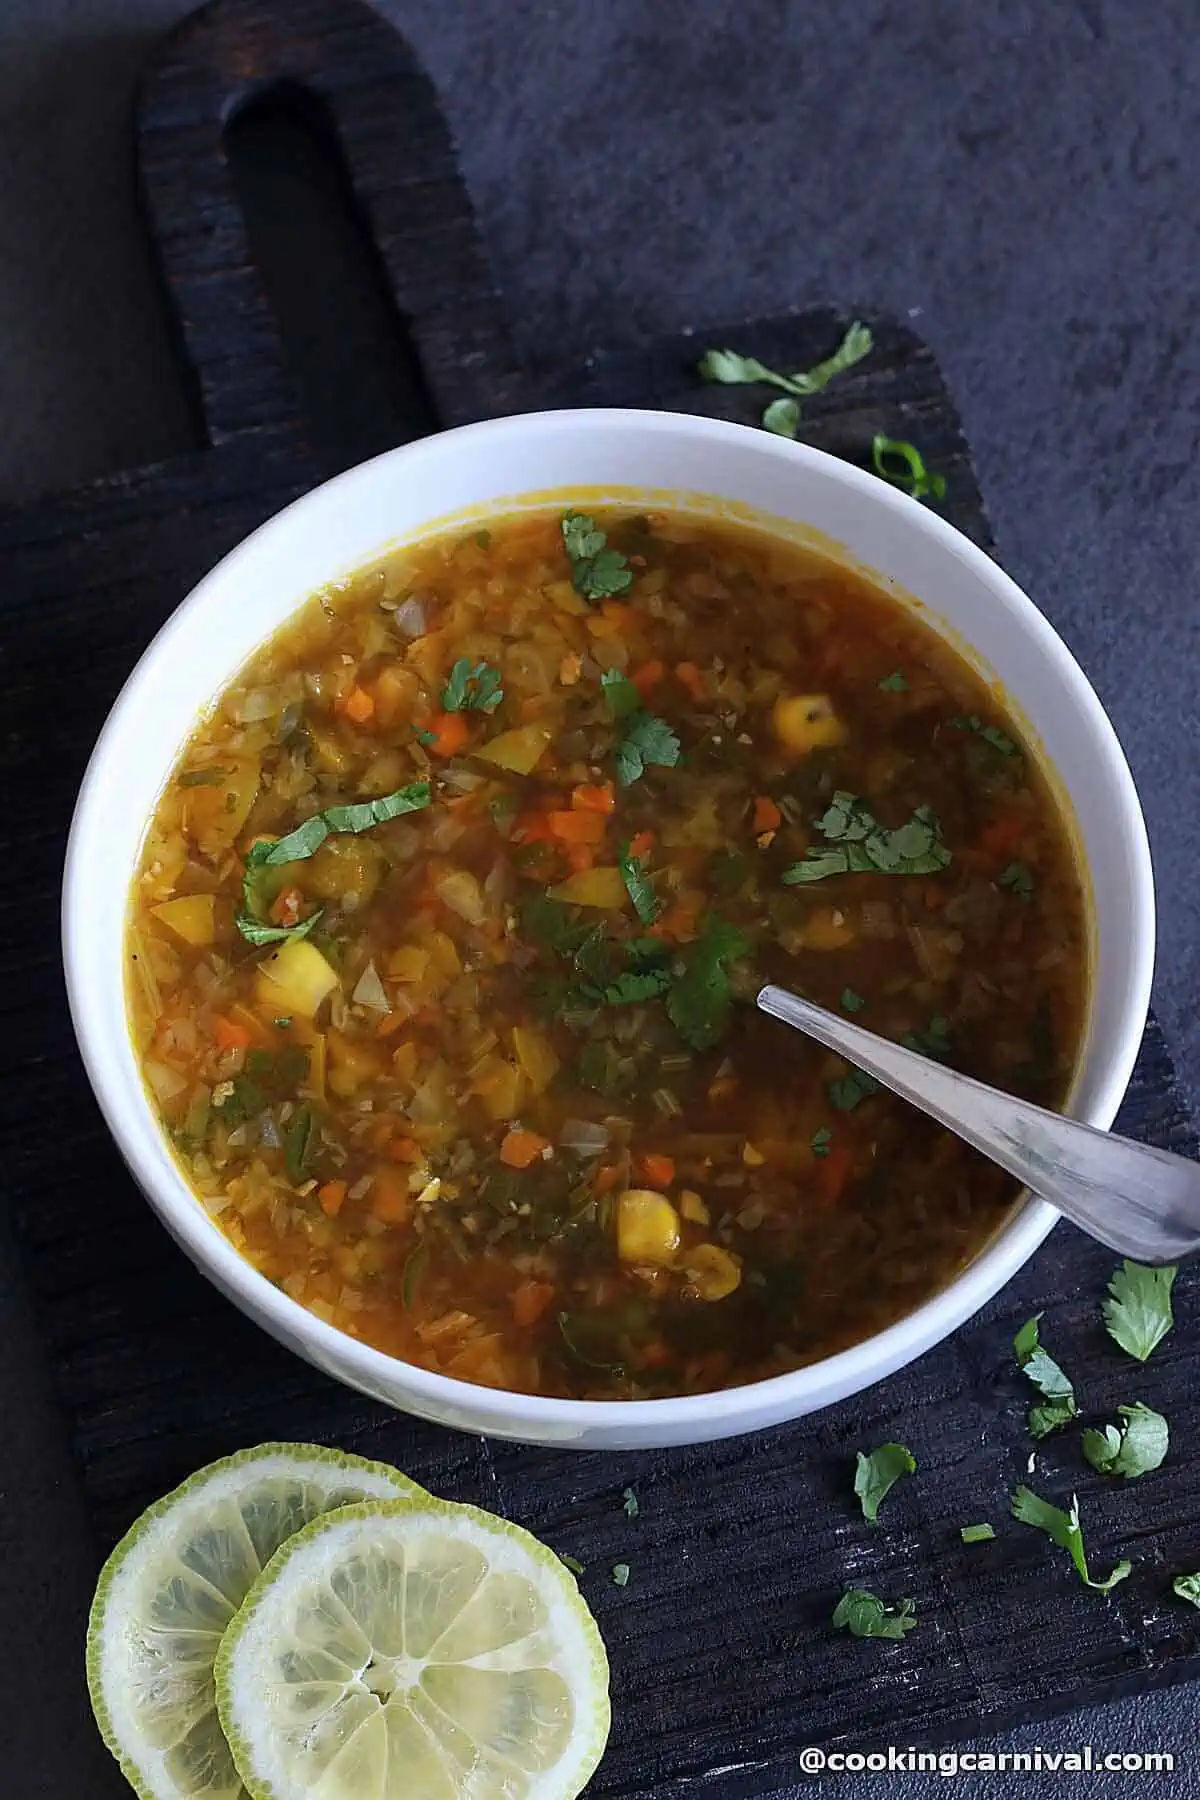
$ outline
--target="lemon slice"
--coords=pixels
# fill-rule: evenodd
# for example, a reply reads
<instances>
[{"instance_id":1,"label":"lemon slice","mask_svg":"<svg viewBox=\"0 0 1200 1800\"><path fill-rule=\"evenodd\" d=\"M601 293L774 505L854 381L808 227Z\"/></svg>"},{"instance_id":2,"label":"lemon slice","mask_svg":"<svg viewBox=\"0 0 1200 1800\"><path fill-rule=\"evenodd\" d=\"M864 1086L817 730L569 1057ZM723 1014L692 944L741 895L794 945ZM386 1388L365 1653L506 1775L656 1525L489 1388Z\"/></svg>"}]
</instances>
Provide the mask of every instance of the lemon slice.
<instances>
[{"instance_id":1,"label":"lemon slice","mask_svg":"<svg viewBox=\"0 0 1200 1800\"><path fill-rule=\"evenodd\" d=\"M87 1675L92 1704L103 1738L141 1800L236 1800L245 1793L218 1725L212 1667L221 1636L248 1590L281 1543L327 1510L370 1497L397 1498L424 1492L389 1466L308 1445L268 1444L209 1465L151 1507L118 1544L104 1566L91 1611L87 1640Z\"/></svg>"},{"instance_id":2,"label":"lemon slice","mask_svg":"<svg viewBox=\"0 0 1200 1800\"><path fill-rule=\"evenodd\" d=\"M609 1730L608 1665L600 1635L573 1579L556 1556L522 1529L477 1509L423 1498L413 1503L364 1503L324 1517L289 1541L251 1591L217 1654L216 1685L221 1722L251 1800L575 1800L600 1759Z\"/></svg>"}]
</instances>

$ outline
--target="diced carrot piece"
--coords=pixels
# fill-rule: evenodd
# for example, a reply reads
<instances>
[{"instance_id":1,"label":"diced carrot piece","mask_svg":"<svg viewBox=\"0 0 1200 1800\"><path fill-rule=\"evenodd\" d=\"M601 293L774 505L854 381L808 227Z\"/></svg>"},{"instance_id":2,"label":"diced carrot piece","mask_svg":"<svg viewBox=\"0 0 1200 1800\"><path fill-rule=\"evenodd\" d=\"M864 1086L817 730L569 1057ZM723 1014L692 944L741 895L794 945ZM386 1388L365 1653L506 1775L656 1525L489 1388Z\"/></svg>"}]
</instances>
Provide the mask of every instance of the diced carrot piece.
<instances>
[{"instance_id":1,"label":"diced carrot piece","mask_svg":"<svg viewBox=\"0 0 1200 1800\"><path fill-rule=\"evenodd\" d=\"M630 841L629 852L631 856L640 859L645 858L653 847L655 841L653 832L649 830L643 830L635 835Z\"/></svg>"},{"instance_id":2,"label":"diced carrot piece","mask_svg":"<svg viewBox=\"0 0 1200 1800\"><path fill-rule=\"evenodd\" d=\"M269 916L272 922L281 926L293 926L299 922L301 908L304 898L303 892L298 886L288 885L281 889L269 909Z\"/></svg>"},{"instance_id":3,"label":"diced carrot piece","mask_svg":"<svg viewBox=\"0 0 1200 1800\"><path fill-rule=\"evenodd\" d=\"M572 811L550 811L546 817L551 836L560 841L573 844L598 844L603 841L606 829L604 817L597 811Z\"/></svg>"},{"instance_id":4,"label":"diced carrot piece","mask_svg":"<svg viewBox=\"0 0 1200 1800\"><path fill-rule=\"evenodd\" d=\"M340 710L355 723L364 724L373 717L375 710L375 701L371 694L361 687L355 686L340 704Z\"/></svg>"},{"instance_id":5,"label":"diced carrot piece","mask_svg":"<svg viewBox=\"0 0 1200 1800\"><path fill-rule=\"evenodd\" d=\"M335 1179L326 1182L318 1188L317 1197L324 1213L330 1217L337 1217L345 1200L348 1188L347 1181L340 1179Z\"/></svg>"},{"instance_id":6,"label":"diced carrot piece","mask_svg":"<svg viewBox=\"0 0 1200 1800\"><path fill-rule=\"evenodd\" d=\"M706 695L706 684L703 674L695 663L687 661L676 664L675 673L677 678L687 691L693 700L702 700Z\"/></svg>"},{"instance_id":7,"label":"diced carrot piece","mask_svg":"<svg viewBox=\"0 0 1200 1800\"><path fill-rule=\"evenodd\" d=\"M401 1224L407 1220L411 1209L411 1200L406 1179L398 1170L385 1167L376 1171L370 1192L370 1206L373 1217L382 1223Z\"/></svg>"},{"instance_id":8,"label":"diced carrot piece","mask_svg":"<svg viewBox=\"0 0 1200 1800\"><path fill-rule=\"evenodd\" d=\"M664 664L658 659L648 661L632 672L631 679L644 701L648 698L656 686L660 684L666 673Z\"/></svg>"},{"instance_id":9,"label":"diced carrot piece","mask_svg":"<svg viewBox=\"0 0 1200 1800\"><path fill-rule=\"evenodd\" d=\"M675 1164L673 1158L665 1154L649 1152L643 1155L640 1160L640 1172L647 1184L656 1189L662 1189L671 1185L675 1177Z\"/></svg>"},{"instance_id":10,"label":"diced carrot piece","mask_svg":"<svg viewBox=\"0 0 1200 1800\"><path fill-rule=\"evenodd\" d=\"M432 734L432 741L425 746L432 754L448 758L460 753L469 741L470 731L466 718L461 711L451 712L440 712L423 722L423 729Z\"/></svg>"},{"instance_id":11,"label":"diced carrot piece","mask_svg":"<svg viewBox=\"0 0 1200 1800\"><path fill-rule=\"evenodd\" d=\"M816 1177L817 1196L823 1206L830 1206L835 1204L843 1192L851 1176L853 1165L853 1154L847 1145L834 1144L818 1165Z\"/></svg>"},{"instance_id":12,"label":"diced carrot piece","mask_svg":"<svg viewBox=\"0 0 1200 1800\"><path fill-rule=\"evenodd\" d=\"M611 814L615 808L615 794L611 782L607 782L600 784L580 784L573 789L571 803L574 810L604 815Z\"/></svg>"},{"instance_id":13,"label":"diced carrot piece","mask_svg":"<svg viewBox=\"0 0 1200 1800\"><path fill-rule=\"evenodd\" d=\"M505 1166L515 1169L525 1169L542 1156L543 1151L548 1148L548 1140L532 1131L515 1128L507 1133L500 1147L499 1158Z\"/></svg>"},{"instance_id":14,"label":"diced carrot piece","mask_svg":"<svg viewBox=\"0 0 1200 1800\"><path fill-rule=\"evenodd\" d=\"M756 834L776 831L782 823L782 816L779 806L768 796L763 795L754 798L753 827Z\"/></svg>"},{"instance_id":15,"label":"diced carrot piece","mask_svg":"<svg viewBox=\"0 0 1200 1800\"><path fill-rule=\"evenodd\" d=\"M218 1016L214 1025L214 1037L219 1048L225 1051L248 1047L252 1041L252 1034L245 1026L223 1016Z\"/></svg>"},{"instance_id":16,"label":"diced carrot piece","mask_svg":"<svg viewBox=\"0 0 1200 1800\"><path fill-rule=\"evenodd\" d=\"M388 1154L393 1160L409 1164L415 1164L421 1160L421 1149L412 1137L400 1137L393 1140L388 1147Z\"/></svg>"},{"instance_id":17,"label":"diced carrot piece","mask_svg":"<svg viewBox=\"0 0 1200 1800\"><path fill-rule=\"evenodd\" d=\"M553 1299L556 1291L553 1285L528 1279L514 1290L511 1301L514 1322L517 1327L527 1327L535 1323L543 1314Z\"/></svg>"}]
</instances>

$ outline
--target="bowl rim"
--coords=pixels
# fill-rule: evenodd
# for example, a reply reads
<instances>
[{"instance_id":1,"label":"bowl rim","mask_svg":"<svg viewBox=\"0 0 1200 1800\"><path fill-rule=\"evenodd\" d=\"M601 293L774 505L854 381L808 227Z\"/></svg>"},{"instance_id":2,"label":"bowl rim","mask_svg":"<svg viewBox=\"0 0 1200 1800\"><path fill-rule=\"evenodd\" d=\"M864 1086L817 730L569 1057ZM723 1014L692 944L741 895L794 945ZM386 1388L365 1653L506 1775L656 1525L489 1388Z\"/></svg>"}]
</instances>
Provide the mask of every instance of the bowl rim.
<instances>
[{"instance_id":1,"label":"bowl rim","mask_svg":"<svg viewBox=\"0 0 1200 1800\"><path fill-rule=\"evenodd\" d=\"M1154 882L1145 822L1131 772L1112 723L1078 662L1034 602L996 562L949 522L876 476L826 452L745 425L692 414L633 408L575 408L518 414L454 427L388 450L309 489L240 540L189 591L147 644L108 712L84 773L69 829L61 901L62 949L70 1016L84 1065L109 1131L148 1201L197 1266L247 1314L290 1345L298 1338L321 1367L376 1397L397 1389L426 1417L471 1416L470 1429L522 1426L534 1441L594 1442L608 1432L651 1444L655 1427L670 1428L673 1442L695 1442L806 1414L871 1386L949 1336L1002 1288L1040 1245L1060 1216L1047 1202L1028 1194L970 1264L912 1311L858 1343L782 1375L696 1395L625 1401L568 1400L476 1385L436 1373L355 1340L283 1293L236 1250L187 1183L143 1094L139 1121L123 1113L124 1082L100 1054L98 1025L107 999L96 953L88 950L89 924L81 867L89 856L110 751L143 693L217 583L225 584L264 539L285 535L314 500L370 479L379 467L419 457L430 445L496 448L513 436L578 429L672 432L732 445L753 437L759 452L791 458L841 482L867 506L889 510L965 564L1017 615L1020 629L1070 688L1107 767L1135 890L1128 974L1116 1017L1097 1052L1096 1093L1077 1116L1105 1129L1111 1124L1134 1068L1149 1005L1155 941ZM174 1172L174 1183L163 1180L164 1159ZM296 609L291 600L273 630ZM124 1009L124 971L117 971ZM381 547L366 546L364 561Z\"/></svg>"}]
</instances>

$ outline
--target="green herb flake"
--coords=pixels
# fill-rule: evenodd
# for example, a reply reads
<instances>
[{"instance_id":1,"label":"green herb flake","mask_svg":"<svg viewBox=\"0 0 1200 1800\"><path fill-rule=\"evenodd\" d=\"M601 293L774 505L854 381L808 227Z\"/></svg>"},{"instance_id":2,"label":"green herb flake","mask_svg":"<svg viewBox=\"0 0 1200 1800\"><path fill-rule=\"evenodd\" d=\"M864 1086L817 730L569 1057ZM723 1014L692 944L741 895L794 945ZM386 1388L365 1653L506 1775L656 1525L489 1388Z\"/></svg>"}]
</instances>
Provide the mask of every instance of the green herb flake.
<instances>
[{"instance_id":1,"label":"green herb flake","mask_svg":"<svg viewBox=\"0 0 1200 1800\"><path fill-rule=\"evenodd\" d=\"M829 1155L832 1142L832 1132L826 1127L820 1127L813 1133L810 1144L814 1157L822 1159Z\"/></svg>"},{"instance_id":2,"label":"green herb flake","mask_svg":"<svg viewBox=\"0 0 1200 1800\"><path fill-rule=\"evenodd\" d=\"M424 1281L429 1266L430 1254L426 1244L418 1243L409 1253L404 1264L401 1281L401 1300L406 1311L412 1311Z\"/></svg>"},{"instance_id":3,"label":"green herb flake","mask_svg":"<svg viewBox=\"0 0 1200 1800\"><path fill-rule=\"evenodd\" d=\"M877 685L880 691L889 692L906 692L910 687L902 669L898 668L887 676L880 680Z\"/></svg>"},{"instance_id":4,"label":"green herb flake","mask_svg":"<svg viewBox=\"0 0 1200 1800\"><path fill-rule=\"evenodd\" d=\"M207 767L207 768L184 771L177 779L177 783L180 787L187 788L222 785L232 772L228 767Z\"/></svg>"},{"instance_id":5,"label":"green herb flake","mask_svg":"<svg viewBox=\"0 0 1200 1800\"><path fill-rule=\"evenodd\" d=\"M601 681L610 717L620 728L616 749L617 774L620 785L625 788L641 777L647 765L675 766L680 758L680 742L674 731L660 718L646 711L636 686L620 671L609 669L602 674Z\"/></svg>"},{"instance_id":6,"label":"green herb flake","mask_svg":"<svg viewBox=\"0 0 1200 1800\"><path fill-rule=\"evenodd\" d=\"M867 1590L852 1588L843 1593L832 1615L834 1629L847 1629L853 1636L901 1639L918 1624L915 1614L915 1602L911 1599L904 1599L896 1606L890 1606Z\"/></svg>"},{"instance_id":7,"label":"green herb flake","mask_svg":"<svg viewBox=\"0 0 1200 1800\"><path fill-rule=\"evenodd\" d=\"M810 884L834 875L857 873L919 875L936 873L951 864L952 856L942 837L939 820L929 807L918 807L907 822L893 831L881 826L864 800L844 790L838 790L825 814L816 821L816 828L827 841L826 846L810 846L803 860L783 871L782 880L786 885Z\"/></svg>"},{"instance_id":8,"label":"green herb flake","mask_svg":"<svg viewBox=\"0 0 1200 1800\"><path fill-rule=\"evenodd\" d=\"M454 662L441 696L443 709L447 712L475 710L491 714L503 700L502 676L500 670L484 662L473 664L468 656Z\"/></svg>"},{"instance_id":9,"label":"green herb flake","mask_svg":"<svg viewBox=\"0 0 1200 1800\"><path fill-rule=\"evenodd\" d=\"M800 410L798 402L794 398L781 396L767 405L762 415L762 425L768 430L785 438L794 440L797 436L800 418Z\"/></svg>"},{"instance_id":10,"label":"green herb flake","mask_svg":"<svg viewBox=\"0 0 1200 1800\"><path fill-rule=\"evenodd\" d=\"M1172 1588L1175 1595L1200 1609L1200 1573L1175 1575L1172 1582Z\"/></svg>"},{"instance_id":11,"label":"green herb flake","mask_svg":"<svg viewBox=\"0 0 1200 1800\"><path fill-rule=\"evenodd\" d=\"M864 1517L870 1522L876 1523L879 1505L902 1475L913 1473L917 1466L915 1457L905 1446L889 1441L868 1454L858 1451L854 1490L860 1501Z\"/></svg>"},{"instance_id":12,"label":"green herb flake","mask_svg":"<svg viewBox=\"0 0 1200 1800\"><path fill-rule=\"evenodd\" d=\"M994 1540L996 1536L995 1530L990 1523L982 1522L976 1524L960 1527L960 1536L963 1543L969 1545Z\"/></svg>"},{"instance_id":13,"label":"green herb flake","mask_svg":"<svg viewBox=\"0 0 1200 1800\"><path fill-rule=\"evenodd\" d=\"M840 1004L844 1011L853 1014L857 1013L865 1007L866 1003L865 999L848 987L844 987L840 997Z\"/></svg>"},{"instance_id":14,"label":"green herb flake","mask_svg":"<svg viewBox=\"0 0 1200 1800\"><path fill-rule=\"evenodd\" d=\"M623 1508L627 1516L632 1519L639 1517L641 1509L639 1501L635 1491L630 1485L623 1489Z\"/></svg>"},{"instance_id":15,"label":"green herb flake","mask_svg":"<svg viewBox=\"0 0 1200 1800\"><path fill-rule=\"evenodd\" d=\"M628 592L633 582L633 571L624 557L608 545L607 536L588 515L572 512L564 515L561 521L562 540L571 566L572 585L581 596L592 602Z\"/></svg>"},{"instance_id":16,"label":"green herb flake","mask_svg":"<svg viewBox=\"0 0 1200 1800\"><path fill-rule=\"evenodd\" d=\"M557 1557L563 1565L577 1577L582 1576L585 1572L585 1565L571 1554L559 1552Z\"/></svg>"},{"instance_id":17,"label":"green herb flake","mask_svg":"<svg viewBox=\"0 0 1200 1800\"><path fill-rule=\"evenodd\" d=\"M1000 888L1009 890L1026 902L1030 900L1034 891L1034 878L1028 866L1022 862L1017 861L1008 865L997 878L997 884Z\"/></svg>"},{"instance_id":18,"label":"green herb flake","mask_svg":"<svg viewBox=\"0 0 1200 1800\"><path fill-rule=\"evenodd\" d=\"M703 1051L715 1045L728 1026L732 1005L732 991L726 965L747 954L750 945L742 932L710 912L700 936L684 947L676 964L678 971L667 994L666 1009L677 1030L694 1049Z\"/></svg>"},{"instance_id":19,"label":"green herb flake","mask_svg":"<svg viewBox=\"0 0 1200 1800\"><path fill-rule=\"evenodd\" d=\"M879 1092L881 1084L865 1071L857 1070L847 1076L829 1083L827 1090L830 1101L837 1111L851 1112L865 1099Z\"/></svg>"},{"instance_id":20,"label":"green herb flake","mask_svg":"<svg viewBox=\"0 0 1200 1800\"><path fill-rule=\"evenodd\" d=\"M1014 740L997 727L987 724L977 715L956 716L948 722L956 729L973 734L1004 757L1011 758L1021 755L1020 748Z\"/></svg>"},{"instance_id":21,"label":"green herb flake","mask_svg":"<svg viewBox=\"0 0 1200 1800\"><path fill-rule=\"evenodd\" d=\"M274 926L257 918L246 908L235 914L235 923L240 934L252 945L260 947L304 938L313 930L323 916L324 909L318 909L293 927Z\"/></svg>"},{"instance_id":22,"label":"green herb flake","mask_svg":"<svg viewBox=\"0 0 1200 1800\"><path fill-rule=\"evenodd\" d=\"M1078 1417L1078 1408L1072 1383L1061 1368L1041 1346L1039 1334L1040 1313L1027 1320L1013 1340L1014 1352L1022 1372L1043 1397L1045 1404L1031 1407L1028 1416L1028 1427L1032 1436L1040 1439Z\"/></svg>"},{"instance_id":23,"label":"green herb flake","mask_svg":"<svg viewBox=\"0 0 1200 1800\"><path fill-rule=\"evenodd\" d=\"M831 356L806 370L784 375L772 370L756 359L742 356L728 349L708 350L698 365L699 374L706 380L729 385L764 384L775 386L791 395L802 397L819 392L834 378L865 358L873 347L872 333L862 321L854 321Z\"/></svg>"},{"instance_id":24,"label":"green herb flake","mask_svg":"<svg viewBox=\"0 0 1200 1800\"><path fill-rule=\"evenodd\" d=\"M661 903L650 881L644 862L631 854L627 843L620 853L618 864L626 889L640 921L646 925L654 924L661 910Z\"/></svg>"},{"instance_id":25,"label":"green herb flake","mask_svg":"<svg viewBox=\"0 0 1200 1800\"><path fill-rule=\"evenodd\" d=\"M1100 1580L1092 1579L1088 1568L1079 1516L1077 1497L1073 1496L1070 1511L1065 1511L1044 1500L1022 1484L1012 1496L1012 1513L1019 1521L1044 1532L1057 1545L1068 1550L1082 1582L1090 1588L1106 1593L1131 1573L1132 1565L1126 1558L1119 1561L1107 1578Z\"/></svg>"},{"instance_id":26,"label":"green herb flake","mask_svg":"<svg viewBox=\"0 0 1200 1800\"><path fill-rule=\"evenodd\" d=\"M1126 1406L1118 1406L1117 1411L1125 1423L1121 1426L1107 1425L1103 1431L1089 1428L1083 1432L1081 1446L1084 1457L1099 1473L1129 1479L1136 1478L1159 1467L1165 1458L1169 1445L1169 1427L1163 1415L1139 1402Z\"/></svg>"},{"instance_id":27,"label":"green herb flake","mask_svg":"<svg viewBox=\"0 0 1200 1800\"><path fill-rule=\"evenodd\" d=\"M931 1019L927 1029L920 1032L904 1032L899 1040L902 1045L930 1059L941 1061L949 1056L953 1048L947 1019L940 1015L936 1015Z\"/></svg>"},{"instance_id":28,"label":"green herb flake","mask_svg":"<svg viewBox=\"0 0 1200 1800\"><path fill-rule=\"evenodd\" d=\"M723 896L731 896L743 886L750 872L749 859L740 851L724 849L714 852L709 863L708 876L712 887Z\"/></svg>"},{"instance_id":29,"label":"green herb flake","mask_svg":"<svg viewBox=\"0 0 1200 1800\"><path fill-rule=\"evenodd\" d=\"M1105 1299L1102 1308L1106 1327L1113 1340L1132 1357L1144 1363L1173 1326L1171 1293L1177 1271L1174 1266L1153 1268L1126 1259L1114 1273L1108 1285L1109 1298Z\"/></svg>"},{"instance_id":30,"label":"green herb flake","mask_svg":"<svg viewBox=\"0 0 1200 1800\"><path fill-rule=\"evenodd\" d=\"M316 1148L319 1131L318 1122L313 1108L309 1106L299 1106L289 1121L284 1143L286 1168L289 1178L296 1183L302 1182L306 1177L311 1160Z\"/></svg>"},{"instance_id":31,"label":"green herb flake","mask_svg":"<svg viewBox=\"0 0 1200 1800\"><path fill-rule=\"evenodd\" d=\"M624 1589L629 1583L631 1571L629 1563L619 1562L612 1566L611 1577L615 1586Z\"/></svg>"},{"instance_id":32,"label":"green herb flake","mask_svg":"<svg viewBox=\"0 0 1200 1800\"><path fill-rule=\"evenodd\" d=\"M886 481L903 488L915 499L943 499L947 490L944 476L927 470L923 457L913 444L877 433L872 440L872 462L875 472Z\"/></svg>"}]
</instances>

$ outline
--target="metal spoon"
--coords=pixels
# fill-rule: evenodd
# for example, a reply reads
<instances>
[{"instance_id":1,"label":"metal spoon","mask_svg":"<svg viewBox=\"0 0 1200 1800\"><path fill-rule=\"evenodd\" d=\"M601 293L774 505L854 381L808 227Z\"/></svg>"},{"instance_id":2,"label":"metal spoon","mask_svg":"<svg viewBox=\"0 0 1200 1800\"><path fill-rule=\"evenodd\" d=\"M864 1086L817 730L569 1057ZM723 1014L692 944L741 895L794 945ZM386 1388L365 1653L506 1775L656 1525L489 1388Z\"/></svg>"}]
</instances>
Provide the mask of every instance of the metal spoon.
<instances>
[{"instance_id":1,"label":"metal spoon","mask_svg":"<svg viewBox=\"0 0 1200 1800\"><path fill-rule=\"evenodd\" d=\"M775 986L766 986L757 994L757 1007L842 1055L995 1162L1095 1238L1120 1253L1147 1264L1167 1264L1200 1249L1200 1165L1184 1157L1132 1141L1071 1120L979 1082L879 1036Z\"/></svg>"}]
</instances>

